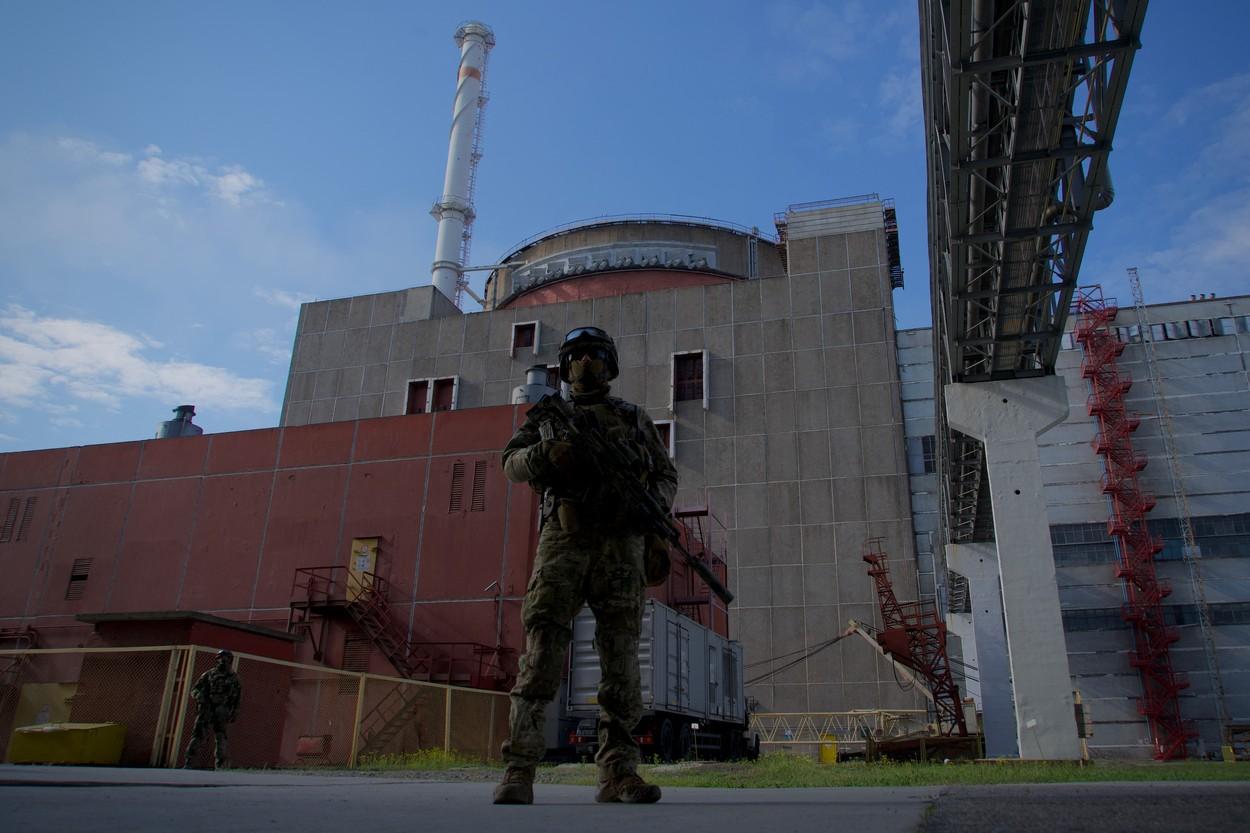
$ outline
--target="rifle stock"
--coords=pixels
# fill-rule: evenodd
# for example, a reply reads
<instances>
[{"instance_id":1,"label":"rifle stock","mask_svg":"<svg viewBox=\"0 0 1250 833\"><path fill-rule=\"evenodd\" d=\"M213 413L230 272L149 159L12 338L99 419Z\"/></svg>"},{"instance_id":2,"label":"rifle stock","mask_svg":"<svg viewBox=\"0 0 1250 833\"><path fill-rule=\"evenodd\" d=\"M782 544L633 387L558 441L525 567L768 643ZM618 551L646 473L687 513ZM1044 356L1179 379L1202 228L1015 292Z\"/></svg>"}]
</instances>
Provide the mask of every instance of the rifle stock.
<instances>
[{"instance_id":1,"label":"rifle stock","mask_svg":"<svg viewBox=\"0 0 1250 833\"><path fill-rule=\"evenodd\" d=\"M536 414L541 427L545 419L559 429L551 433L578 440L603 478L617 484L641 511L641 520L646 527L645 532L660 535L681 554L687 564L727 606L735 598L704 561L690 553L682 542L682 537L676 523L645 486L630 470L633 461L627 459L620 448L606 441L596 430L579 427L571 414L572 406L556 394L551 394L539 401L531 412L532 417Z\"/></svg>"}]
</instances>

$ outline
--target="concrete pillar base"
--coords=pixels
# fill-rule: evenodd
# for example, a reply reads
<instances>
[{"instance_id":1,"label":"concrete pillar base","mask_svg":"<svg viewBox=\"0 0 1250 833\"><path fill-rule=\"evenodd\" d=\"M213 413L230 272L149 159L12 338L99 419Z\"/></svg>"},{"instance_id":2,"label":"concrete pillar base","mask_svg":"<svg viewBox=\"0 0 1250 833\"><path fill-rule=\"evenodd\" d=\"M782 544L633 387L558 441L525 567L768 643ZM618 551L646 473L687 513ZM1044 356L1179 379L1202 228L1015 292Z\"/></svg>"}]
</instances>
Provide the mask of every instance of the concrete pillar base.
<instances>
[{"instance_id":1,"label":"concrete pillar base","mask_svg":"<svg viewBox=\"0 0 1250 833\"><path fill-rule=\"evenodd\" d=\"M948 567L968 578L974 649L981 696L982 720L986 757L1018 757L1016 721L996 549L993 543L947 544L946 555Z\"/></svg>"},{"instance_id":2,"label":"concrete pillar base","mask_svg":"<svg viewBox=\"0 0 1250 833\"><path fill-rule=\"evenodd\" d=\"M1063 421L1069 409L1064 381L1058 376L1031 379L949 384L944 389L949 426L984 443L993 513L1008 658L1014 695L1017 746L1020 757L1053 760L1076 760L1081 756L1074 714L1073 695L1061 617L1036 436Z\"/></svg>"}]
</instances>

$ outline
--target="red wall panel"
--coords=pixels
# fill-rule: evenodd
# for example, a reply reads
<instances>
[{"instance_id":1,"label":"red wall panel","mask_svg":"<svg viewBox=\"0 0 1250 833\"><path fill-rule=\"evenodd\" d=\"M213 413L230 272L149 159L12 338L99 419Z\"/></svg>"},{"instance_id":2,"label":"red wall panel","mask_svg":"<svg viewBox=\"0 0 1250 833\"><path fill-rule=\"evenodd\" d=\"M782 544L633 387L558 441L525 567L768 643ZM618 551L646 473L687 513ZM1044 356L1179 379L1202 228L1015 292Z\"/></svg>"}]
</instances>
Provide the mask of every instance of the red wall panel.
<instances>
[{"instance_id":1,"label":"red wall panel","mask_svg":"<svg viewBox=\"0 0 1250 833\"><path fill-rule=\"evenodd\" d=\"M174 609L196 514L201 482L200 477L142 482L135 485L128 514L119 558L115 567L106 612L136 612Z\"/></svg>"},{"instance_id":2,"label":"red wall panel","mask_svg":"<svg viewBox=\"0 0 1250 833\"><path fill-rule=\"evenodd\" d=\"M112 444L87 446L81 448L71 482L75 484L91 484L128 481L135 479L138 468L139 460L144 443L140 442L129 442Z\"/></svg>"},{"instance_id":3,"label":"red wall panel","mask_svg":"<svg viewBox=\"0 0 1250 833\"><path fill-rule=\"evenodd\" d=\"M343 564L347 561L346 548L339 545L339 532L347 474L345 465L322 468L278 471L265 536L265 545L258 574L252 609L285 608L289 605L291 581L297 568Z\"/></svg>"},{"instance_id":4,"label":"red wall panel","mask_svg":"<svg viewBox=\"0 0 1250 833\"><path fill-rule=\"evenodd\" d=\"M496 453L438 457L431 460L422 542L418 560L417 600L478 598L495 592L484 588L500 579L507 485L500 464L501 454ZM481 511L474 511L473 486L475 471L481 465L484 477ZM453 495L457 466L461 466L459 506L453 509Z\"/></svg>"},{"instance_id":5,"label":"red wall panel","mask_svg":"<svg viewBox=\"0 0 1250 833\"><path fill-rule=\"evenodd\" d=\"M240 472L273 469L276 463L278 441L281 433L280 429L264 429L251 431L235 432L212 435L206 472L210 474Z\"/></svg>"},{"instance_id":6,"label":"red wall panel","mask_svg":"<svg viewBox=\"0 0 1250 833\"><path fill-rule=\"evenodd\" d=\"M199 504L199 513L191 548L191 555L182 584L178 608L205 612L244 611L249 609L269 504L273 476L270 471L206 478Z\"/></svg>"},{"instance_id":7,"label":"red wall panel","mask_svg":"<svg viewBox=\"0 0 1250 833\"><path fill-rule=\"evenodd\" d=\"M500 451L513 436L517 406L509 405L460 411L442 412L435 415L432 454L461 453L475 451Z\"/></svg>"},{"instance_id":8,"label":"red wall panel","mask_svg":"<svg viewBox=\"0 0 1250 833\"><path fill-rule=\"evenodd\" d=\"M67 473L71 470L77 459L81 448L74 447L5 454L0 470L0 491L15 490L29 490L57 485L68 481Z\"/></svg>"},{"instance_id":9,"label":"red wall panel","mask_svg":"<svg viewBox=\"0 0 1250 833\"><path fill-rule=\"evenodd\" d=\"M63 509L52 539L46 585L42 587L41 598L33 613L44 615L103 611L106 602L116 554L132 489L131 482L111 485L67 489ZM73 560L91 557L93 562L80 600L65 600Z\"/></svg>"},{"instance_id":10,"label":"red wall panel","mask_svg":"<svg viewBox=\"0 0 1250 833\"><path fill-rule=\"evenodd\" d=\"M351 452L357 422L327 423L303 427L299 430L286 430L283 435L279 467L284 468L348 463L351 459Z\"/></svg>"},{"instance_id":11,"label":"red wall panel","mask_svg":"<svg viewBox=\"0 0 1250 833\"><path fill-rule=\"evenodd\" d=\"M200 475L204 470L207 453L211 438L207 435L190 437L145 441L138 475L139 479Z\"/></svg>"},{"instance_id":12,"label":"red wall panel","mask_svg":"<svg viewBox=\"0 0 1250 833\"><path fill-rule=\"evenodd\" d=\"M38 570L41 554L45 547L50 521L63 490L42 489L12 493L0 492L0 512L7 512L10 500L15 497L20 500L18 517L19 527L29 500L34 499L34 510L24 536L19 541L16 532L11 540L3 545L3 567L5 578L0 584L0 618L22 615L26 611L29 595L39 576Z\"/></svg>"},{"instance_id":13,"label":"red wall panel","mask_svg":"<svg viewBox=\"0 0 1250 833\"><path fill-rule=\"evenodd\" d=\"M405 460L394 462L376 462L357 464L351 467L340 557L335 563L346 563L348 549L352 538L380 537L377 573L392 584L394 597L406 600L411 594L414 562L420 534L421 503L428 464L426 460Z\"/></svg>"},{"instance_id":14,"label":"red wall panel","mask_svg":"<svg viewBox=\"0 0 1250 833\"><path fill-rule=\"evenodd\" d=\"M429 414L417 414L363 420L358 423L355 445L354 460L358 462L363 461L416 457L428 454L433 416Z\"/></svg>"}]
</instances>

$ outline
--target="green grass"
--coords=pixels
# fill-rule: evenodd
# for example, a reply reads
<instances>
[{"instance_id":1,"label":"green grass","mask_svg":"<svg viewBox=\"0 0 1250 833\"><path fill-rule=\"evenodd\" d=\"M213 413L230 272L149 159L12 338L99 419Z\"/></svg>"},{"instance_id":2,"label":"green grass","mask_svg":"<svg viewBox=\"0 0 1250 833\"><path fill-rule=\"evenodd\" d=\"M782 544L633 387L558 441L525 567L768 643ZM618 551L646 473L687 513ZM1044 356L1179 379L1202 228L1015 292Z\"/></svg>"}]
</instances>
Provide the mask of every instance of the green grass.
<instances>
[{"instance_id":1,"label":"green grass","mask_svg":"<svg viewBox=\"0 0 1250 833\"><path fill-rule=\"evenodd\" d=\"M668 765L645 764L640 773L649 781L667 787L768 788L962 785L1130 781L1250 781L1250 765L1192 761L1168 763L1144 762L1098 762L1083 765L1064 763L1025 762L891 763L846 762L827 766L809 758L779 753L766 755L754 762L688 762ZM402 755L380 756L361 763L358 770L421 773L443 773L460 780L492 781L499 777L501 765L438 750ZM536 780L542 784L594 785L598 772L592 763L539 767Z\"/></svg>"},{"instance_id":2,"label":"green grass","mask_svg":"<svg viewBox=\"0 0 1250 833\"><path fill-rule=\"evenodd\" d=\"M355 769L367 771L383 771L412 770L424 772L439 772L451 770L478 769L497 769L503 766L483 762L480 758L463 755L455 752L446 752L440 749L431 749L402 754L391 754L368 756L361 759Z\"/></svg>"}]
</instances>

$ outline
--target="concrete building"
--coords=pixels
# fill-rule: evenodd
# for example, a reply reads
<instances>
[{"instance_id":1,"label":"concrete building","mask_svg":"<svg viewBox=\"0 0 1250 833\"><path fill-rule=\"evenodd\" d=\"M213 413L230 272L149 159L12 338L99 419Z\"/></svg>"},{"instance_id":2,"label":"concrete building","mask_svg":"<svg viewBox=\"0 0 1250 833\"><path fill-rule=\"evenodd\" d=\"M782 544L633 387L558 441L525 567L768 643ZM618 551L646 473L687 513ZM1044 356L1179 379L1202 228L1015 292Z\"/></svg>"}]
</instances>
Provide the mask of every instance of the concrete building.
<instances>
[{"instance_id":1,"label":"concrete building","mask_svg":"<svg viewBox=\"0 0 1250 833\"><path fill-rule=\"evenodd\" d=\"M793 207L777 220L781 239L721 223L660 216L620 218L550 231L515 247L487 283L485 312L463 314L431 287L306 304L301 313L282 419L283 426L505 404L532 365L555 366L560 339L574 325L599 325L615 336L622 361L614 393L645 406L667 437L680 474L679 504L706 505L727 530L729 574L736 597L730 635L743 641L752 695L763 710L800 712L919 706L918 694L901 690L890 668L867 645L847 642L804 656L809 649L831 640L851 618L873 622L878 605L861 556L866 539L881 538L892 559L900 599L915 598L915 550L903 439L891 288L902 285L892 207L874 196Z\"/></svg>"},{"instance_id":2,"label":"concrete building","mask_svg":"<svg viewBox=\"0 0 1250 833\"><path fill-rule=\"evenodd\" d=\"M1134 381L1125 403L1142 421L1133 438L1133 447L1149 461L1138 477L1159 502L1149 514L1151 530L1163 539L1164 549L1156 558L1159 578L1172 587L1163 607L1180 640L1171 646L1172 667L1188 676L1189 687L1180 694L1182 714L1200 734L1193 753L1215 753L1219 745L1218 717L1190 571L1185 560L1178 507L1160 415L1169 415L1175 441L1173 449L1194 530L1212 627L1213 652L1222 682L1226 716L1232 724L1250 721L1250 451L1250 296L1150 305L1144 327L1132 305L1119 310L1116 333L1126 346L1117 364ZM1039 437L1046 497L1072 681L1092 716L1091 754L1112 757L1150 756L1151 741L1146 720L1136 711L1142 683L1129 661L1134 637L1121 615L1123 590L1115 572L1118 550L1108 531L1109 502L1101 487L1103 465L1092 444L1098 427L1086 408L1090 386L1081 373L1082 348L1072 337L1073 319L1057 366L1068 390L1070 410L1067 420ZM921 595L939 599L963 648L963 661L980 671L992 659L974 645L966 578L946 571L925 547L940 537L933 455L932 352L931 329L899 331L898 352ZM1154 386L1142 335L1153 340L1159 389ZM975 672L967 691L981 698Z\"/></svg>"}]
</instances>

